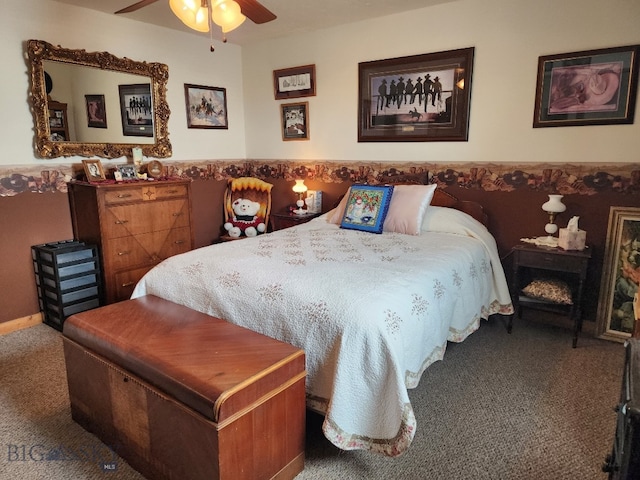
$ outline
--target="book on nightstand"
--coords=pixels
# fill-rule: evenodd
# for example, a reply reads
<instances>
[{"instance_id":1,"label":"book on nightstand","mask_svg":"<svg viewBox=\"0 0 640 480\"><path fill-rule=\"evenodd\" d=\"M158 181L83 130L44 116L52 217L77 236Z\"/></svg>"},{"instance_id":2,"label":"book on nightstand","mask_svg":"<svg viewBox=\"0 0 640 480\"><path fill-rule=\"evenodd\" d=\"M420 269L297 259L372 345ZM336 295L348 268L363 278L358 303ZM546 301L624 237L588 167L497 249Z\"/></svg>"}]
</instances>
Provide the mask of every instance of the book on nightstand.
<instances>
[{"instance_id":1,"label":"book on nightstand","mask_svg":"<svg viewBox=\"0 0 640 480\"><path fill-rule=\"evenodd\" d=\"M307 207L309 213L322 213L322 191L308 190L307 192L307 196L305 200Z\"/></svg>"}]
</instances>

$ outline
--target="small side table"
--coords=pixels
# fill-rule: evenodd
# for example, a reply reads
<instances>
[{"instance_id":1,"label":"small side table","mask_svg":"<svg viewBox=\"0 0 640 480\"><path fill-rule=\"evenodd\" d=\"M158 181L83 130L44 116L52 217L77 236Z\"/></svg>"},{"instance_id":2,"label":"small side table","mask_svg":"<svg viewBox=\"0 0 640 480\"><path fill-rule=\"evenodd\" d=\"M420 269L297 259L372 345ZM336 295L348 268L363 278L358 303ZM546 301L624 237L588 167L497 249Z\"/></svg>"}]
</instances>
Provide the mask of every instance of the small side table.
<instances>
[{"instance_id":1,"label":"small side table","mask_svg":"<svg viewBox=\"0 0 640 480\"><path fill-rule=\"evenodd\" d=\"M568 315L574 321L573 336L573 348L577 347L578 335L582 328L582 297L591 253L588 247L581 251L570 251L559 248L542 247L526 244L521 244L513 247L511 251L513 264L512 286L511 294L515 313L520 319L522 307L534 308ZM526 279L524 275L525 270L534 271L543 271L553 278L554 274L567 280L572 289L573 295L573 305L562 305L530 298L520 293ZM513 315L509 321L507 329L511 334Z\"/></svg>"},{"instance_id":2,"label":"small side table","mask_svg":"<svg viewBox=\"0 0 640 480\"><path fill-rule=\"evenodd\" d=\"M271 213L271 217L272 227L273 231L275 231L287 228L305 223L321 215L321 213L309 213L300 215L292 212L280 212L278 213Z\"/></svg>"}]
</instances>

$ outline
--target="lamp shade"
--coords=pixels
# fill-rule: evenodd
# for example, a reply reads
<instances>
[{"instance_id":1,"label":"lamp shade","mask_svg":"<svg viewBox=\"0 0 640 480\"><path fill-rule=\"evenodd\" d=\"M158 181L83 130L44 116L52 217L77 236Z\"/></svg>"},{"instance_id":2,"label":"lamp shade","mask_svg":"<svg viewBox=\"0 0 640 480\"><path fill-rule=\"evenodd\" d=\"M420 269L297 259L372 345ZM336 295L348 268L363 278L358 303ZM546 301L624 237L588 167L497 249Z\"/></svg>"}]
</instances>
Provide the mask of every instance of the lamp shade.
<instances>
[{"instance_id":1,"label":"lamp shade","mask_svg":"<svg viewBox=\"0 0 640 480\"><path fill-rule=\"evenodd\" d=\"M201 32L209 32L208 19L208 9L202 6L201 0L169 0L170 7L173 13L188 27Z\"/></svg>"},{"instance_id":2,"label":"lamp shade","mask_svg":"<svg viewBox=\"0 0 640 480\"><path fill-rule=\"evenodd\" d=\"M307 191L308 189L306 185L304 184L304 180L295 180L295 184L292 189L295 193L301 194Z\"/></svg>"},{"instance_id":3,"label":"lamp shade","mask_svg":"<svg viewBox=\"0 0 640 480\"><path fill-rule=\"evenodd\" d=\"M549 194L549 200L542 205L542 209L546 212L551 213L560 213L566 211L566 206L562 202L563 195Z\"/></svg>"},{"instance_id":4,"label":"lamp shade","mask_svg":"<svg viewBox=\"0 0 640 480\"><path fill-rule=\"evenodd\" d=\"M239 4L233 0L218 0L213 2L211 13L213 22L220 26L222 29L223 33L228 33L241 25L247 18L242 13Z\"/></svg>"}]
</instances>

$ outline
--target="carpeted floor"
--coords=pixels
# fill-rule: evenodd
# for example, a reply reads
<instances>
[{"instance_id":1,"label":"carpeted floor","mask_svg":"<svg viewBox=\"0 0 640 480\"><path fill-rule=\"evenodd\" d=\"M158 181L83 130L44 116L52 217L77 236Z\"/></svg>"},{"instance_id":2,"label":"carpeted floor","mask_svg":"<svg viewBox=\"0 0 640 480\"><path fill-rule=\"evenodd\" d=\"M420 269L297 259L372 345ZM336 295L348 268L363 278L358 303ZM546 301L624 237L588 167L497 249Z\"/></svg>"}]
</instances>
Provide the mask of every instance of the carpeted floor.
<instances>
[{"instance_id":1,"label":"carpeted floor","mask_svg":"<svg viewBox=\"0 0 640 480\"><path fill-rule=\"evenodd\" d=\"M582 336L576 349L571 349L571 333L565 330L529 320L516 320L512 335L507 334L501 317L492 318L462 344L450 344L444 360L431 366L424 375L418 388L409 391L418 424L414 442L406 454L393 459L359 451L341 452L324 439L320 430L322 418L309 413L305 470L296 478L300 480L345 479L438 479L606 480L600 466L611 448L615 427L614 407L618 401L624 354L623 345ZM112 453L96 438L74 423L70 416L60 333L43 324L0 337L0 479L74 479L143 479L140 475ZM116 470L102 470L104 464Z\"/></svg>"}]
</instances>

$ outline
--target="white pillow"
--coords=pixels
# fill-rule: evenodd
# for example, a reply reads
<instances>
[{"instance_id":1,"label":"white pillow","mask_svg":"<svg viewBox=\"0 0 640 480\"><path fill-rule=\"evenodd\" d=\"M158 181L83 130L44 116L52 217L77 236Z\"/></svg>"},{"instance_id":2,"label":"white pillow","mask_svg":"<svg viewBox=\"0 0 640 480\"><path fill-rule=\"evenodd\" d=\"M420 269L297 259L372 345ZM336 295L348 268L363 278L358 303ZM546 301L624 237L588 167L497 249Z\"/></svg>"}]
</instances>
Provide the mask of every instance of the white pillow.
<instances>
[{"instance_id":1,"label":"white pillow","mask_svg":"<svg viewBox=\"0 0 640 480\"><path fill-rule=\"evenodd\" d=\"M394 189L389 209L384 223L383 230L387 232L393 232L419 236L425 213L432 199L437 186L435 183L431 185L396 185Z\"/></svg>"}]
</instances>

